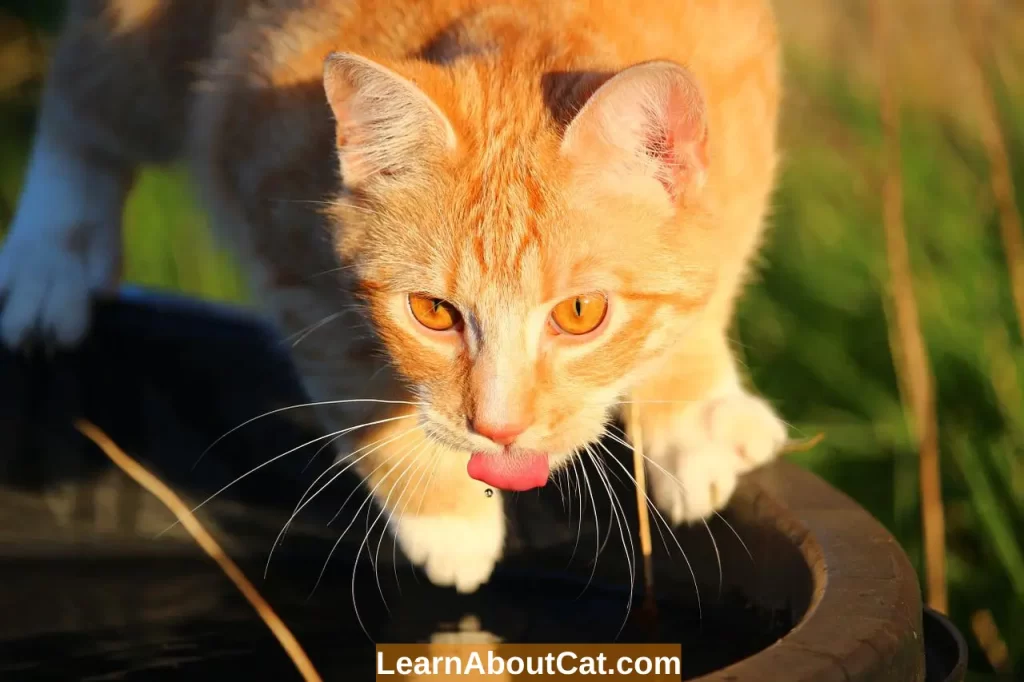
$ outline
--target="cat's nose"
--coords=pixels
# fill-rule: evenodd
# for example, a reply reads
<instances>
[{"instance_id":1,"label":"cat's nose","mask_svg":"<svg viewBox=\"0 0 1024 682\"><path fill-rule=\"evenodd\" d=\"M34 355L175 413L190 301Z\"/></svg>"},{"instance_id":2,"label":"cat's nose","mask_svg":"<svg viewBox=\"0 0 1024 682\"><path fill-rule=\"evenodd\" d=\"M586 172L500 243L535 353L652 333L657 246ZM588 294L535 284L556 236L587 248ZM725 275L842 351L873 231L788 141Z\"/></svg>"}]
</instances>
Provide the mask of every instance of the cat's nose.
<instances>
[{"instance_id":1,"label":"cat's nose","mask_svg":"<svg viewBox=\"0 0 1024 682\"><path fill-rule=\"evenodd\" d=\"M528 428L528 424L522 423L501 423L489 422L479 418L474 418L471 422L471 427L474 432L489 439L497 444L504 446L512 445L519 436Z\"/></svg>"}]
</instances>

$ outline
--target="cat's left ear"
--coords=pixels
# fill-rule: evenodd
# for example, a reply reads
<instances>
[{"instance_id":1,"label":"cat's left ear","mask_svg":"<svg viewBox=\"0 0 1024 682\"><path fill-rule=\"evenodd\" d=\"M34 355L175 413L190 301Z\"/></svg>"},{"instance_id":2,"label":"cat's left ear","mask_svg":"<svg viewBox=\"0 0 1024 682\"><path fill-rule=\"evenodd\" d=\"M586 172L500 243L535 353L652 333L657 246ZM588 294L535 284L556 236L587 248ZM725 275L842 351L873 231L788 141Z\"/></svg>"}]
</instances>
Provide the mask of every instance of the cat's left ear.
<instances>
[{"instance_id":1,"label":"cat's left ear","mask_svg":"<svg viewBox=\"0 0 1024 682\"><path fill-rule=\"evenodd\" d=\"M456 137L449 120L431 99L412 82L383 65L352 53L333 53L326 60L324 68L324 86L327 99L337 122L337 142L343 182L350 187L358 186L374 178L385 176L393 177L422 171L429 156L451 150L456 145Z\"/></svg>"},{"instance_id":2,"label":"cat's left ear","mask_svg":"<svg viewBox=\"0 0 1024 682\"><path fill-rule=\"evenodd\" d=\"M616 186L634 186L637 182L655 189L654 181L658 182L672 203L701 189L707 177L708 161L707 141L708 133L706 100L691 73L680 65L665 61L655 61L628 67L610 78L597 88L566 128L561 147L562 154L589 175L601 178Z\"/></svg>"}]
</instances>

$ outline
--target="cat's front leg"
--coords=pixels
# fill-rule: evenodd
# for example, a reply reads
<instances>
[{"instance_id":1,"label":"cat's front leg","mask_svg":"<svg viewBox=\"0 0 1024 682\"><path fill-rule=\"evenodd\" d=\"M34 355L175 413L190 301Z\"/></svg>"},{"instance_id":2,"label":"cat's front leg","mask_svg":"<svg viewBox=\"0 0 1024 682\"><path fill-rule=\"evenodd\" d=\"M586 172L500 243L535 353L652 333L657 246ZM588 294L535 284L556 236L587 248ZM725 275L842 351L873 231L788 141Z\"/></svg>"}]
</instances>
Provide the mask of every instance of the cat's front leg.
<instances>
[{"instance_id":1,"label":"cat's front leg","mask_svg":"<svg viewBox=\"0 0 1024 682\"><path fill-rule=\"evenodd\" d=\"M0 252L0 343L16 349L32 338L65 347L78 343L88 330L92 294L116 285L120 274L121 242L121 216L124 200L130 186L132 172L82 150L45 127L34 143L22 194L8 236Z\"/></svg>"},{"instance_id":2,"label":"cat's front leg","mask_svg":"<svg viewBox=\"0 0 1024 682\"><path fill-rule=\"evenodd\" d=\"M436 585L451 587L462 593L474 592L489 579L503 552L506 529L501 493L469 477L466 470L468 455L450 450L430 440L418 428L380 448L361 468L373 471L364 475L376 498L392 519L390 527L406 557L425 572L429 580ZM398 432L405 427L390 426L381 433ZM383 436L375 434L374 438L380 440Z\"/></svg>"},{"instance_id":3,"label":"cat's front leg","mask_svg":"<svg viewBox=\"0 0 1024 682\"><path fill-rule=\"evenodd\" d=\"M123 211L137 169L146 163L167 163L179 157L187 123L194 67L208 48L205 37L214 33L201 25L214 21L216 3L160 2L158 12L125 10L138 2L68 1L62 28L49 56L35 135L18 203L0 253L0 345L17 348L31 342L66 348L76 346L89 330L93 295L115 290L121 276ZM177 34L194 36L188 40L166 39Z\"/></svg>"},{"instance_id":4,"label":"cat's front leg","mask_svg":"<svg viewBox=\"0 0 1024 682\"><path fill-rule=\"evenodd\" d=\"M459 509L406 516L397 525L397 536L404 553L415 564L422 568L432 583L443 586L452 586L462 593L474 592L489 579L502 555L505 537L505 523L500 492L495 490L490 498L485 496L486 487L481 484L466 487L458 493L483 498L485 504L461 505ZM435 493L438 497L453 493L463 487L461 481L452 481L447 491L439 490Z\"/></svg>"},{"instance_id":5,"label":"cat's front leg","mask_svg":"<svg viewBox=\"0 0 1024 682\"><path fill-rule=\"evenodd\" d=\"M641 415L645 453L653 462L647 463L653 498L675 524L702 520L725 507L734 492L739 476L774 459L786 443L787 431L785 425L765 400L750 393L741 386L723 342L688 357L674 358L674 363L654 381L640 387L636 393Z\"/></svg>"}]
</instances>

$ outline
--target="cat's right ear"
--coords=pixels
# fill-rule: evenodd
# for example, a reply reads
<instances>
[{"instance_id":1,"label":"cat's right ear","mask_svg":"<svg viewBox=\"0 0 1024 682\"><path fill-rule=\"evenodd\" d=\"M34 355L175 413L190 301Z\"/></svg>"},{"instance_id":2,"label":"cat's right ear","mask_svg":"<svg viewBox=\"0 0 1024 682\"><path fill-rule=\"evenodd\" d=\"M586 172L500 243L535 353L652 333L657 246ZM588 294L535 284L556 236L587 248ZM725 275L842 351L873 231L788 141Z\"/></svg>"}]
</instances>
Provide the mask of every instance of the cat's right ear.
<instances>
[{"instance_id":1,"label":"cat's right ear","mask_svg":"<svg viewBox=\"0 0 1024 682\"><path fill-rule=\"evenodd\" d=\"M665 61L654 61L628 67L600 84L566 128L562 143L562 154L590 177L603 178L606 185L621 187L629 186L644 191L656 188L674 204L682 198L699 192L708 177L708 114L706 100L693 75L681 65Z\"/></svg>"},{"instance_id":2,"label":"cat's right ear","mask_svg":"<svg viewBox=\"0 0 1024 682\"><path fill-rule=\"evenodd\" d=\"M448 152L456 146L456 136L449 120L431 99L412 82L393 71L364 57L349 53L333 53L325 60L324 85L327 98L337 123L336 136L343 183L354 188L381 176L393 177L423 171L425 156Z\"/></svg>"}]
</instances>

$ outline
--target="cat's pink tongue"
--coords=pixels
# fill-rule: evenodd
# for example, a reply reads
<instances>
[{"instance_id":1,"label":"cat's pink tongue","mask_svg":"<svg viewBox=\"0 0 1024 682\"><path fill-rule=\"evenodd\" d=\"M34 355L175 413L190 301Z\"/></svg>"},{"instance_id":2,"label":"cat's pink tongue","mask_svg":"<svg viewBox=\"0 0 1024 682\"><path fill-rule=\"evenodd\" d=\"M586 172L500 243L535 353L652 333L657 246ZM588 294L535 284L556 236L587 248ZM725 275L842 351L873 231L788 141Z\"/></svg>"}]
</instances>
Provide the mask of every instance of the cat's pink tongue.
<instances>
[{"instance_id":1,"label":"cat's pink tongue","mask_svg":"<svg viewBox=\"0 0 1024 682\"><path fill-rule=\"evenodd\" d=\"M479 452L473 452L468 463L467 470L470 477L495 488L507 491L523 491L545 486L550 473L548 457L545 453L518 453L514 455L496 455Z\"/></svg>"}]
</instances>

